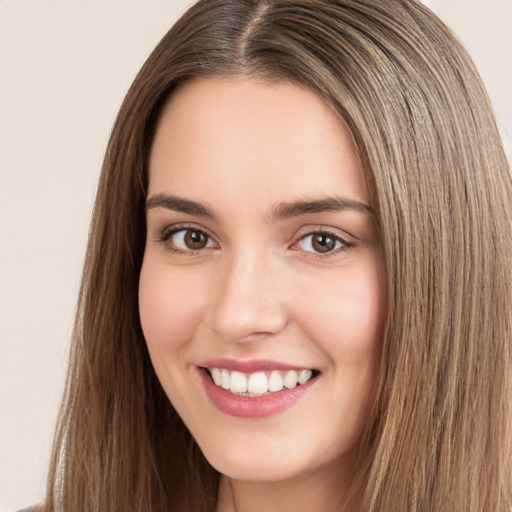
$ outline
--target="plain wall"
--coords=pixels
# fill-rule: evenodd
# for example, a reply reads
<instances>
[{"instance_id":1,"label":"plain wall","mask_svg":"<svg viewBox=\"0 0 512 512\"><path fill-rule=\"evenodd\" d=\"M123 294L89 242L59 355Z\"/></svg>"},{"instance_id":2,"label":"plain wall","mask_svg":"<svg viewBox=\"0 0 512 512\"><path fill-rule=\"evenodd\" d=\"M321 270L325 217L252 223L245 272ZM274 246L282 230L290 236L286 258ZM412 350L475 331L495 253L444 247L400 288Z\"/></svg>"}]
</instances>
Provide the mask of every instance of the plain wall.
<instances>
[{"instance_id":1,"label":"plain wall","mask_svg":"<svg viewBox=\"0 0 512 512\"><path fill-rule=\"evenodd\" d=\"M112 124L123 97L137 71L153 47L190 2L186 0L90 0L86 2L67 0L0 0L0 406L0 508L9 511L37 502L43 498L47 460L64 379L68 346L91 212L103 154ZM474 57L484 77L504 129L512 134L512 61L512 2L508 0L432 0L427 3L456 30Z\"/></svg>"}]
</instances>

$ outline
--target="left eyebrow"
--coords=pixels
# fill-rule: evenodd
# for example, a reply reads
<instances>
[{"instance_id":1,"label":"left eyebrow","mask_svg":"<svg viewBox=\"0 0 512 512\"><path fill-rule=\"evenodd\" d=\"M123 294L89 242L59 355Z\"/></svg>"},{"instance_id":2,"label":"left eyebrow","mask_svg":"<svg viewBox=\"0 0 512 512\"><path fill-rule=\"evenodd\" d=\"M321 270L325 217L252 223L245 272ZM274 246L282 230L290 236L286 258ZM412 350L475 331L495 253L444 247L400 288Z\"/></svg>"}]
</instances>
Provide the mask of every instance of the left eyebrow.
<instances>
[{"instance_id":1,"label":"left eyebrow","mask_svg":"<svg viewBox=\"0 0 512 512\"><path fill-rule=\"evenodd\" d=\"M339 197L328 197L316 200L302 200L288 203L284 202L280 203L273 208L269 217L271 222L277 222L291 218L304 215L327 212L357 211L370 216L373 212L372 207L368 204L353 200Z\"/></svg>"},{"instance_id":2,"label":"left eyebrow","mask_svg":"<svg viewBox=\"0 0 512 512\"><path fill-rule=\"evenodd\" d=\"M176 196L157 193L147 200L146 205L146 211L157 208L162 208L176 211L187 214L211 218L215 218L214 213L208 208L197 202Z\"/></svg>"}]
</instances>

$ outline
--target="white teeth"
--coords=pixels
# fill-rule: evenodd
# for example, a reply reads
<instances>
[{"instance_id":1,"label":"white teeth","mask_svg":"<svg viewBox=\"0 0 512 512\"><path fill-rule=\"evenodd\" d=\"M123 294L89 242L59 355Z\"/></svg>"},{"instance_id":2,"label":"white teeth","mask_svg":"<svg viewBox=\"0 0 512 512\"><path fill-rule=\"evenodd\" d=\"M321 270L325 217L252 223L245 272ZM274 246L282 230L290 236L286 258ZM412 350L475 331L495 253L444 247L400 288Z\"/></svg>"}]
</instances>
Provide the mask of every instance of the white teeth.
<instances>
[{"instance_id":1,"label":"white teeth","mask_svg":"<svg viewBox=\"0 0 512 512\"><path fill-rule=\"evenodd\" d=\"M234 393L244 393L248 391L248 387L247 380L246 376L242 373L235 371L231 372L230 391Z\"/></svg>"},{"instance_id":2,"label":"white teeth","mask_svg":"<svg viewBox=\"0 0 512 512\"><path fill-rule=\"evenodd\" d=\"M216 368L211 368L210 370L212 377L214 381L217 386L221 386L222 380L222 374L220 369Z\"/></svg>"},{"instance_id":3,"label":"white teeth","mask_svg":"<svg viewBox=\"0 0 512 512\"><path fill-rule=\"evenodd\" d=\"M229 388L230 390L230 374L228 370L224 369L222 369L221 372L221 387L228 390Z\"/></svg>"},{"instance_id":4,"label":"white teeth","mask_svg":"<svg viewBox=\"0 0 512 512\"><path fill-rule=\"evenodd\" d=\"M253 393L262 394L268 392L268 381L266 376L264 372L257 372L250 375L248 382L247 390L249 393Z\"/></svg>"},{"instance_id":5,"label":"white teeth","mask_svg":"<svg viewBox=\"0 0 512 512\"><path fill-rule=\"evenodd\" d=\"M270 376L270 377L268 381L268 389L270 392L274 392L281 391L283 387L283 380L281 375L279 371L273 371Z\"/></svg>"},{"instance_id":6,"label":"white teeth","mask_svg":"<svg viewBox=\"0 0 512 512\"><path fill-rule=\"evenodd\" d=\"M294 370L290 370L286 375L283 380L283 382L284 386L290 389L296 387L298 382L298 373Z\"/></svg>"},{"instance_id":7,"label":"white teeth","mask_svg":"<svg viewBox=\"0 0 512 512\"><path fill-rule=\"evenodd\" d=\"M284 389L292 389L299 385L304 384L313 377L313 371L308 369L302 370L290 370L286 372L279 370L275 370L268 372L261 371L250 374L246 374L221 368L210 367L208 369L214 383L218 386L233 393L240 394L247 396L255 396L282 391Z\"/></svg>"},{"instance_id":8,"label":"white teeth","mask_svg":"<svg viewBox=\"0 0 512 512\"><path fill-rule=\"evenodd\" d=\"M312 376L312 371L310 370L302 370L299 375L299 376L298 380L299 384L303 384L309 380Z\"/></svg>"}]
</instances>

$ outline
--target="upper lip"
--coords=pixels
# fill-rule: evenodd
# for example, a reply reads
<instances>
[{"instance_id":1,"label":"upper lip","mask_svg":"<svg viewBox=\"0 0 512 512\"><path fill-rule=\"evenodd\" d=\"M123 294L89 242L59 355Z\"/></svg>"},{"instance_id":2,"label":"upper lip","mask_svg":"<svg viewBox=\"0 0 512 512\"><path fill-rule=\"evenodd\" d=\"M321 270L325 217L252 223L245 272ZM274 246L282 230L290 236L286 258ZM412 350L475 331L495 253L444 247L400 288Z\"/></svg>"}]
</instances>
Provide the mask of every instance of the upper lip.
<instances>
[{"instance_id":1,"label":"upper lip","mask_svg":"<svg viewBox=\"0 0 512 512\"><path fill-rule=\"evenodd\" d=\"M259 371L284 370L296 370L313 369L312 367L308 366L285 363L279 361L265 360L261 359L245 360L226 358L215 358L203 361L198 366L205 368L211 367L220 368L233 371L237 371L243 373L253 373Z\"/></svg>"}]
</instances>

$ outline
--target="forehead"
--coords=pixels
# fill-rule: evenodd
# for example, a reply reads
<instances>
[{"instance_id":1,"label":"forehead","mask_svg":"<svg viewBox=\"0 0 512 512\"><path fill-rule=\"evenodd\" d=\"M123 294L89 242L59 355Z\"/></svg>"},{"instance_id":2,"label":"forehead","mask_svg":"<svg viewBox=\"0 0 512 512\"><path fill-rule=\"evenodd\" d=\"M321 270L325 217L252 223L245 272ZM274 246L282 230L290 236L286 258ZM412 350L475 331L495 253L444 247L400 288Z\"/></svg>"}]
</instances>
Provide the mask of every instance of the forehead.
<instances>
[{"instance_id":1,"label":"forehead","mask_svg":"<svg viewBox=\"0 0 512 512\"><path fill-rule=\"evenodd\" d=\"M305 195L314 196L330 195L336 192L356 200L367 201L367 196L359 161L351 135L341 118L333 111L321 97L309 89L289 82L263 83L246 77L222 78L213 77L196 79L183 85L173 94L163 110L152 146L149 164L149 194L168 192L188 196L196 194L203 200L205 192L213 200L227 197L230 193L244 196L247 206L256 195L271 200L294 200Z\"/></svg>"}]
</instances>

